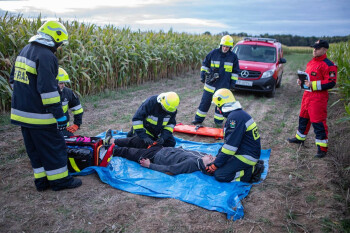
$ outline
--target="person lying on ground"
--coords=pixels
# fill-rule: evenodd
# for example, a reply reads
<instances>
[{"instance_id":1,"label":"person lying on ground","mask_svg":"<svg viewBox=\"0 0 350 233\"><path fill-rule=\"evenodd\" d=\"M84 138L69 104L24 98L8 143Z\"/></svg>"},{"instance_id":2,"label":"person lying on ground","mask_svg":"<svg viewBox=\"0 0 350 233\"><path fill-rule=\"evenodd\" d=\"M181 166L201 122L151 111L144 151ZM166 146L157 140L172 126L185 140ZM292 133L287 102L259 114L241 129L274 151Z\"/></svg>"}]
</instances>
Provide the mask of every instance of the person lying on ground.
<instances>
[{"instance_id":1,"label":"person lying on ground","mask_svg":"<svg viewBox=\"0 0 350 233\"><path fill-rule=\"evenodd\" d=\"M206 169L210 164L214 164L216 158L214 156L196 151L186 150L182 148L164 147L156 144L147 149L141 148L131 148L118 146L123 139L114 139L112 136L112 130L108 129L103 140L105 145L111 144L116 145L113 149L113 156L122 157L132 161L140 163L141 166L171 175L174 175L186 173L191 173L196 171L200 171L207 175L213 175L212 173L207 171ZM255 170L251 176L250 183L259 181L264 168L263 161L259 161ZM232 181L227 179L221 181L226 182Z\"/></svg>"},{"instance_id":2,"label":"person lying on ground","mask_svg":"<svg viewBox=\"0 0 350 233\"><path fill-rule=\"evenodd\" d=\"M186 173L190 173L198 171L208 174L205 169L206 166L211 163L216 159L211 155L195 151L186 150L182 148L166 147L156 145L147 149L141 148L135 148L121 147L115 146L113 150L113 156L122 157L132 161L140 163L141 166L154 170L165 173L169 175L176 175Z\"/></svg>"}]
</instances>

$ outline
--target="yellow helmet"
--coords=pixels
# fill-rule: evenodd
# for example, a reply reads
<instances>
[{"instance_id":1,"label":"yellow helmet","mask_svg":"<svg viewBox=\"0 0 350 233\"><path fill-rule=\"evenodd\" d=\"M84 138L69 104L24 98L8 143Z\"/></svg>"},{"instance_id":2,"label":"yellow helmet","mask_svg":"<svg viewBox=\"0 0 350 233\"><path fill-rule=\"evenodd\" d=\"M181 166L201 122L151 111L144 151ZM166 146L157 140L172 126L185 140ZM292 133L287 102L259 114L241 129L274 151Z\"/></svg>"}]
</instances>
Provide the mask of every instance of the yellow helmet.
<instances>
[{"instance_id":1,"label":"yellow helmet","mask_svg":"<svg viewBox=\"0 0 350 233\"><path fill-rule=\"evenodd\" d=\"M68 41L68 33L64 25L59 22L55 21L49 21L45 23L38 29L38 31L36 32L46 34L52 37L56 44L57 43L67 43Z\"/></svg>"},{"instance_id":2,"label":"yellow helmet","mask_svg":"<svg viewBox=\"0 0 350 233\"><path fill-rule=\"evenodd\" d=\"M158 103L160 103L165 111L170 112L174 112L176 111L178 106L180 102L179 96L174 92L167 92L165 93L161 93L157 98Z\"/></svg>"},{"instance_id":3,"label":"yellow helmet","mask_svg":"<svg viewBox=\"0 0 350 233\"><path fill-rule=\"evenodd\" d=\"M221 45L227 46L232 48L233 46L233 38L231 36L227 35L226 35L222 37L220 44Z\"/></svg>"},{"instance_id":4,"label":"yellow helmet","mask_svg":"<svg viewBox=\"0 0 350 233\"><path fill-rule=\"evenodd\" d=\"M213 103L218 107L220 108L221 107L225 104L228 103L236 102L235 98L230 90L225 88L223 88L216 91L213 96L213 99L212 103Z\"/></svg>"},{"instance_id":5,"label":"yellow helmet","mask_svg":"<svg viewBox=\"0 0 350 233\"><path fill-rule=\"evenodd\" d=\"M57 79L59 83L66 83L70 82L70 81L69 77L67 73L63 68L59 67L59 71L56 79Z\"/></svg>"}]
</instances>

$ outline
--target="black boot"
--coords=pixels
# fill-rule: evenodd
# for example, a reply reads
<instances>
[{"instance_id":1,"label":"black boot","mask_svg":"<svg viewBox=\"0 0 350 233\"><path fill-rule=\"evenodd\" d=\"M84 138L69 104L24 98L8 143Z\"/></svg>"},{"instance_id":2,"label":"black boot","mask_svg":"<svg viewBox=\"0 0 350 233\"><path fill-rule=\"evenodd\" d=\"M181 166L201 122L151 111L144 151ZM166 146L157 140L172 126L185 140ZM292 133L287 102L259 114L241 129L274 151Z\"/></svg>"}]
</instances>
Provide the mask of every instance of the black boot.
<instances>
[{"instance_id":1,"label":"black boot","mask_svg":"<svg viewBox=\"0 0 350 233\"><path fill-rule=\"evenodd\" d=\"M49 180L48 182L47 177L44 177L36 179L34 181L37 191L41 192L46 190L50 187Z\"/></svg>"},{"instance_id":2,"label":"black boot","mask_svg":"<svg viewBox=\"0 0 350 233\"><path fill-rule=\"evenodd\" d=\"M258 160L258 161L255 166L254 169L254 171L251 177L250 183L252 183L259 182L261 178L262 173L264 172L264 161L262 160Z\"/></svg>"},{"instance_id":3,"label":"black boot","mask_svg":"<svg viewBox=\"0 0 350 233\"><path fill-rule=\"evenodd\" d=\"M203 123L196 120L193 121L191 123L195 125Z\"/></svg>"},{"instance_id":4,"label":"black boot","mask_svg":"<svg viewBox=\"0 0 350 233\"><path fill-rule=\"evenodd\" d=\"M131 126L131 130L127 133L127 137L130 137L134 136L133 128Z\"/></svg>"},{"instance_id":5,"label":"black boot","mask_svg":"<svg viewBox=\"0 0 350 233\"><path fill-rule=\"evenodd\" d=\"M72 177L73 176L68 176L66 177L58 180L52 181L50 181L51 187L53 191L59 191L65 189L69 189L76 188L82 185L82 181L80 179Z\"/></svg>"},{"instance_id":6,"label":"black boot","mask_svg":"<svg viewBox=\"0 0 350 233\"><path fill-rule=\"evenodd\" d=\"M105 134L105 137L103 139L103 145L107 146L108 144L109 146L109 143L112 137L112 130L110 129L108 129Z\"/></svg>"},{"instance_id":7,"label":"black boot","mask_svg":"<svg viewBox=\"0 0 350 233\"><path fill-rule=\"evenodd\" d=\"M298 139L294 137L295 138L289 138L286 140L290 143L303 144L304 144L304 141Z\"/></svg>"},{"instance_id":8,"label":"black boot","mask_svg":"<svg viewBox=\"0 0 350 233\"><path fill-rule=\"evenodd\" d=\"M319 145L318 147L317 154L314 156L317 158L322 158L326 156L327 152L326 151L322 151Z\"/></svg>"}]
</instances>

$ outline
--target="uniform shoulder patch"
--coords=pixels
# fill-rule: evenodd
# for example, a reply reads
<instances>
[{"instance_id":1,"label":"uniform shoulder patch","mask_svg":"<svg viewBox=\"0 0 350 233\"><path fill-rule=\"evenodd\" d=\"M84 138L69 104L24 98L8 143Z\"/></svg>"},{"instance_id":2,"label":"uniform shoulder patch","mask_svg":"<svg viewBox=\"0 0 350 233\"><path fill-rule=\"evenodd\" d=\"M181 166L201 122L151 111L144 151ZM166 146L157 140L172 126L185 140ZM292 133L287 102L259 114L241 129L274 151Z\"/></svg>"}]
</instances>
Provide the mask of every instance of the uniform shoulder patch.
<instances>
[{"instance_id":1,"label":"uniform shoulder patch","mask_svg":"<svg viewBox=\"0 0 350 233\"><path fill-rule=\"evenodd\" d=\"M236 121L234 120L230 120L229 125L230 128L234 129L236 126Z\"/></svg>"},{"instance_id":2,"label":"uniform shoulder patch","mask_svg":"<svg viewBox=\"0 0 350 233\"><path fill-rule=\"evenodd\" d=\"M330 71L329 74L330 77L335 77L336 76L336 72L334 71Z\"/></svg>"}]
</instances>

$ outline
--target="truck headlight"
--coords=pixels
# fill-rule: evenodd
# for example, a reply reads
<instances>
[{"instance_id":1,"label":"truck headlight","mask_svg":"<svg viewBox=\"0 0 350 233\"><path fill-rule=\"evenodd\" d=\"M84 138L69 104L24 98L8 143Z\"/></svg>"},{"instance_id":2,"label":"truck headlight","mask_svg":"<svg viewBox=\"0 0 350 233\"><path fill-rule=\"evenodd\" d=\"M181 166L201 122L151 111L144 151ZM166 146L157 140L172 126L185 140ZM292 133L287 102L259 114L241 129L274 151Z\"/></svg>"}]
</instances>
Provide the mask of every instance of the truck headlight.
<instances>
[{"instance_id":1,"label":"truck headlight","mask_svg":"<svg viewBox=\"0 0 350 233\"><path fill-rule=\"evenodd\" d=\"M261 79L266 78L272 77L275 71L274 69L270 70L269 70L263 73L263 76L262 74Z\"/></svg>"}]
</instances>

